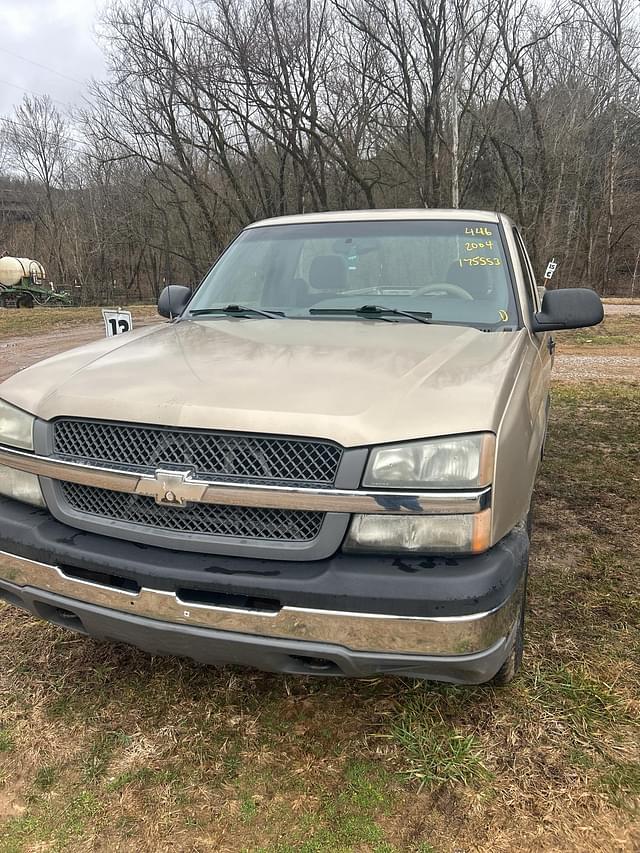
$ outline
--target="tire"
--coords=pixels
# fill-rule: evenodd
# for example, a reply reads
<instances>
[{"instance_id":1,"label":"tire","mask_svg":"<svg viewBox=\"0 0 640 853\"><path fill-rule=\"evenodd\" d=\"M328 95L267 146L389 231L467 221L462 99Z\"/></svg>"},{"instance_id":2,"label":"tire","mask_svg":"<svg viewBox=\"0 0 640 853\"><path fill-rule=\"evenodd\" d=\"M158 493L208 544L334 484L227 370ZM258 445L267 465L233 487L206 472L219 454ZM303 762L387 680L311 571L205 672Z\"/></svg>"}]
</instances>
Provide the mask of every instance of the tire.
<instances>
[{"instance_id":1,"label":"tire","mask_svg":"<svg viewBox=\"0 0 640 853\"><path fill-rule=\"evenodd\" d=\"M517 627L512 647L506 660L496 674L489 682L490 685L501 687L510 684L516 677L521 667L523 657L524 643L525 612L526 598L526 577L525 579L525 589L523 593Z\"/></svg>"},{"instance_id":2,"label":"tire","mask_svg":"<svg viewBox=\"0 0 640 853\"><path fill-rule=\"evenodd\" d=\"M17 298L16 307L20 309L21 308L34 309L34 300L32 294L24 294Z\"/></svg>"},{"instance_id":3,"label":"tire","mask_svg":"<svg viewBox=\"0 0 640 853\"><path fill-rule=\"evenodd\" d=\"M524 610L522 610L512 648L506 660L493 678L489 683L495 686L501 687L510 684L518 674L522 663L524 640Z\"/></svg>"}]
</instances>

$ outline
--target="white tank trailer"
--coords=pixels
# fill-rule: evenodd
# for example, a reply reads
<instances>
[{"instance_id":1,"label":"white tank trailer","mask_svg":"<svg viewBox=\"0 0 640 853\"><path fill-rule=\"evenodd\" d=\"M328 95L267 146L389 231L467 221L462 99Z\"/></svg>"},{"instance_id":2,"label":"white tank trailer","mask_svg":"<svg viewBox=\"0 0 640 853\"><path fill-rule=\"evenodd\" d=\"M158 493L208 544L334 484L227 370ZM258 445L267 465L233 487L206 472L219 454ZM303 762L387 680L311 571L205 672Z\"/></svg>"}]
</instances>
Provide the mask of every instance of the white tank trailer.
<instances>
[{"instance_id":1,"label":"white tank trailer","mask_svg":"<svg viewBox=\"0 0 640 853\"><path fill-rule=\"evenodd\" d=\"M37 261L31 259L7 256L0 258L0 285L7 287L15 286L23 283L23 279L28 279L28 281L35 284L44 280L46 275L44 267Z\"/></svg>"},{"instance_id":2,"label":"white tank trailer","mask_svg":"<svg viewBox=\"0 0 640 853\"><path fill-rule=\"evenodd\" d=\"M46 275L45 269L40 262L32 259L9 256L0 257L0 307L32 308L36 305L51 305L64 306L70 304L69 296L65 293L56 291L53 287L45 281Z\"/></svg>"}]
</instances>

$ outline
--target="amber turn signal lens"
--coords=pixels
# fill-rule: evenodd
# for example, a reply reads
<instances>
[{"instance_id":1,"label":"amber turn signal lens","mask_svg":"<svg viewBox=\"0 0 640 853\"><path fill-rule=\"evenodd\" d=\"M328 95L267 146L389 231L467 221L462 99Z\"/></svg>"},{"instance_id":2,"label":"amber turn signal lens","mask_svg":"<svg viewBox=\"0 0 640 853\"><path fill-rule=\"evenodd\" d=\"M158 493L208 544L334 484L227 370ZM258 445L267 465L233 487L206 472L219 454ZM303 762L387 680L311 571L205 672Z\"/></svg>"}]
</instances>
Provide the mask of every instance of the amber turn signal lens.
<instances>
[{"instance_id":1,"label":"amber turn signal lens","mask_svg":"<svg viewBox=\"0 0 640 853\"><path fill-rule=\"evenodd\" d=\"M491 532L491 509L488 508L474 515L473 529L471 547L471 553L476 554L482 553L490 548Z\"/></svg>"}]
</instances>

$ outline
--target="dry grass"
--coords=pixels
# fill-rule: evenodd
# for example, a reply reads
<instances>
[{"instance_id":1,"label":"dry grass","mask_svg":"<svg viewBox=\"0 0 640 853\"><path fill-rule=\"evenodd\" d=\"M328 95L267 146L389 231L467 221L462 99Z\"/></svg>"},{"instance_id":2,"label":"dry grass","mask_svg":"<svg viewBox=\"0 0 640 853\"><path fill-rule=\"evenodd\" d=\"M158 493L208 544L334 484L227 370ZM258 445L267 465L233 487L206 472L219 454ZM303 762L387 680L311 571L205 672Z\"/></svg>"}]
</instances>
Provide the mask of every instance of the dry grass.
<instances>
[{"instance_id":1,"label":"dry grass","mask_svg":"<svg viewBox=\"0 0 640 853\"><path fill-rule=\"evenodd\" d=\"M102 325L101 307L75 308L42 308L24 309L17 310L13 309L0 310L0 338L16 337L41 333L53 330L57 331L74 328L94 322ZM147 305L137 305L130 308L135 322L157 318L157 311L155 306Z\"/></svg>"},{"instance_id":2,"label":"dry grass","mask_svg":"<svg viewBox=\"0 0 640 853\"><path fill-rule=\"evenodd\" d=\"M562 354L582 354L595 353L599 355L607 355L617 353L628 355L633 355L640 352L640 314L616 314L605 317L605 321L596 327L566 332L553 333L558 345L558 352Z\"/></svg>"},{"instance_id":3,"label":"dry grass","mask_svg":"<svg viewBox=\"0 0 640 853\"><path fill-rule=\"evenodd\" d=\"M215 670L177 659L153 659L130 648L91 641L40 622L8 606L0 610L0 851L262 851L276 853L328 851L439 851L638 851L640 843L640 697L640 558L638 546L640 386L555 387L548 454L537 491L524 674L508 689L446 687L385 678L355 681L294 678L236 669Z\"/></svg>"}]
</instances>

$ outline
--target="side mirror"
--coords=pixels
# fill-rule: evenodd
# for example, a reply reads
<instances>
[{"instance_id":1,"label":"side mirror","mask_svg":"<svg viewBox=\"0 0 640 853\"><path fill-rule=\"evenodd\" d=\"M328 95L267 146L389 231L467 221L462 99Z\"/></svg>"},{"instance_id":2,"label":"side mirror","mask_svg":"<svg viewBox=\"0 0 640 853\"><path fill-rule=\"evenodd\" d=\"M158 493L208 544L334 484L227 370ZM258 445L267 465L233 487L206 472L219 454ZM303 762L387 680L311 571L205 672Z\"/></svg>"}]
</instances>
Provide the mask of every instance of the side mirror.
<instances>
[{"instance_id":1,"label":"side mirror","mask_svg":"<svg viewBox=\"0 0 640 853\"><path fill-rule=\"evenodd\" d=\"M158 313L162 316L172 319L182 313L193 293L189 287L178 285L169 285L164 288L160 294L157 307Z\"/></svg>"},{"instance_id":2,"label":"side mirror","mask_svg":"<svg viewBox=\"0 0 640 853\"><path fill-rule=\"evenodd\" d=\"M542 302L541 311L535 314L533 320L533 331L540 332L587 327L596 325L602 321L604 316L604 311L600 298L593 290L585 288L567 288L558 290L553 290L545 292Z\"/></svg>"}]
</instances>

